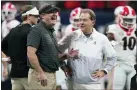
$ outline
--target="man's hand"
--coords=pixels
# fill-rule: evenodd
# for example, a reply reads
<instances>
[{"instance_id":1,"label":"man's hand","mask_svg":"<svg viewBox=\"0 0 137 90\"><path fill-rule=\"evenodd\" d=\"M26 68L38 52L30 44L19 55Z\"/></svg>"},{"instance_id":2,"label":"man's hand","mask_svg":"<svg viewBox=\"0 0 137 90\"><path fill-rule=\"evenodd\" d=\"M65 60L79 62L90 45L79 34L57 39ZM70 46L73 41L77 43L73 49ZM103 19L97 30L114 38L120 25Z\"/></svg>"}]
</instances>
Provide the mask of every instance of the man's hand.
<instances>
[{"instance_id":1,"label":"man's hand","mask_svg":"<svg viewBox=\"0 0 137 90\"><path fill-rule=\"evenodd\" d=\"M69 68L67 67L63 69L64 72L66 77L72 76L72 70Z\"/></svg>"},{"instance_id":2,"label":"man's hand","mask_svg":"<svg viewBox=\"0 0 137 90\"><path fill-rule=\"evenodd\" d=\"M4 69L3 72L3 76L5 79L5 81L8 77L8 69Z\"/></svg>"},{"instance_id":3,"label":"man's hand","mask_svg":"<svg viewBox=\"0 0 137 90\"><path fill-rule=\"evenodd\" d=\"M79 50L75 50L71 49L68 53L60 53L58 56L61 61L62 61L69 58L76 58L77 59L78 58Z\"/></svg>"},{"instance_id":4,"label":"man's hand","mask_svg":"<svg viewBox=\"0 0 137 90\"><path fill-rule=\"evenodd\" d=\"M44 72L38 72L38 81L40 81L42 86L47 86L47 78Z\"/></svg>"},{"instance_id":5,"label":"man's hand","mask_svg":"<svg viewBox=\"0 0 137 90\"><path fill-rule=\"evenodd\" d=\"M92 77L96 78L100 78L105 76L106 75L103 70L99 70L95 71L92 75Z\"/></svg>"},{"instance_id":6,"label":"man's hand","mask_svg":"<svg viewBox=\"0 0 137 90\"><path fill-rule=\"evenodd\" d=\"M78 58L79 50L73 50L73 47L68 53L68 57L74 58Z\"/></svg>"}]
</instances>

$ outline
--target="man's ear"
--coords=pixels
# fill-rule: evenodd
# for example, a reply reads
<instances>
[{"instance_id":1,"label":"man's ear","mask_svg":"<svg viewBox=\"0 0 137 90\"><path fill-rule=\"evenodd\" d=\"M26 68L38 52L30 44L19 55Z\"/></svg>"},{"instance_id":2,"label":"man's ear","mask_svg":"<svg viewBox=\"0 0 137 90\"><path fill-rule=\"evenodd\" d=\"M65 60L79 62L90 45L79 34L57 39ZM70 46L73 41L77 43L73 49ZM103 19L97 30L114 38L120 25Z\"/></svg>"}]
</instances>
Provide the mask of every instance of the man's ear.
<instances>
[{"instance_id":1,"label":"man's ear","mask_svg":"<svg viewBox=\"0 0 137 90\"><path fill-rule=\"evenodd\" d=\"M30 20L30 15L27 15L27 19Z\"/></svg>"},{"instance_id":2,"label":"man's ear","mask_svg":"<svg viewBox=\"0 0 137 90\"><path fill-rule=\"evenodd\" d=\"M96 20L94 20L91 22L95 25Z\"/></svg>"},{"instance_id":3,"label":"man's ear","mask_svg":"<svg viewBox=\"0 0 137 90\"><path fill-rule=\"evenodd\" d=\"M43 18L44 14L40 14L40 17Z\"/></svg>"}]
</instances>

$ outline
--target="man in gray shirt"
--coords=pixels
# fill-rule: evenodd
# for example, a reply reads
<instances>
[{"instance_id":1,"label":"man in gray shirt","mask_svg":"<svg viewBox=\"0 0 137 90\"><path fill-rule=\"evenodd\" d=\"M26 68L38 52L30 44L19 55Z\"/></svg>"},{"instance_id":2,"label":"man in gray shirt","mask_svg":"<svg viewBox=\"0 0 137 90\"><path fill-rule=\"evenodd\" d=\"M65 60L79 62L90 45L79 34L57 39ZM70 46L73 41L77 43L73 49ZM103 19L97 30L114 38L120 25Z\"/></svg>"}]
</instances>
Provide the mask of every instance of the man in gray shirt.
<instances>
[{"instance_id":1,"label":"man in gray shirt","mask_svg":"<svg viewBox=\"0 0 137 90\"><path fill-rule=\"evenodd\" d=\"M60 65L60 61L58 60L63 60L61 59L66 58L66 54L61 54L61 52L59 51L57 43L53 34L54 30L53 27L56 23L57 17L57 13L59 10L60 9L52 5L48 4L44 4L44 5L40 7L39 12L41 20L38 24L33 27L29 35L28 34L27 43L27 50L28 60L29 58L28 66L30 67L29 72L28 79L30 88L33 90L35 89L36 90L51 90L56 89L56 78L55 74L58 69L59 65Z\"/></svg>"},{"instance_id":2,"label":"man in gray shirt","mask_svg":"<svg viewBox=\"0 0 137 90\"><path fill-rule=\"evenodd\" d=\"M37 89L44 90L42 89L48 90L52 90L56 88L56 80L55 73L58 69L59 65L58 55L57 44L53 35L53 30L54 32L53 26L55 25L56 21L56 14L59 10L60 9L52 5L48 4L44 4L44 5L40 7L39 12L41 20L42 19L38 24L33 27L29 35L28 34L27 45L27 54L29 59L29 63L28 64L30 68L29 70L29 74L28 76L30 88L32 89L39 90Z\"/></svg>"}]
</instances>

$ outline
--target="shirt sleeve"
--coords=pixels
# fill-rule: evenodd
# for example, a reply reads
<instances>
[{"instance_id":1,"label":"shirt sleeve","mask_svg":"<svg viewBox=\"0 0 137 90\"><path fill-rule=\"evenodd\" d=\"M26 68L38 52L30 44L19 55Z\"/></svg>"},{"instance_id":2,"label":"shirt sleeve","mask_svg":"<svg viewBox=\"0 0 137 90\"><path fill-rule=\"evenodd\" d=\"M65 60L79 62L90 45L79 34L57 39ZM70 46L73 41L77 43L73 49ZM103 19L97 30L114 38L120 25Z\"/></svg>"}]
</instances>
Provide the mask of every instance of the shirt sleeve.
<instances>
[{"instance_id":1,"label":"shirt sleeve","mask_svg":"<svg viewBox=\"0 0 137 90\"><path fill-rule=\"evenodd\" d=\"M63 52L68 48L69 48L69 47L71 43L72 37L73 39L73 34L74 32L67 34L64 36L63 37L58 43L59 49L62 53Z\"/></svg>"},{"instance_id":2,"label":"shirt sleeve","mask_svg":"<svg viewBox=\"0 0 137 90\"><path fill-rule=\"evenodd\" d=\"M37 49L38 49L39 45L40 45L41 37L41 33L39 29L35 27L32 27L32 29L29 34L27 38L27 46L31 46Z\"/></svg>"},{"instance_id":3,"label":"shirt sleeve","mask_svg":"<svg viewBox=\"0 0 137 90\"><path fill-rule=\"evenodd\" d=\"M105 70L107 73L112 70L112 69L115 64L116 58L117 60L116 53L113 47L109 41L107 37L106 36L104 41L103 48L103 53L105 56L107 60L103 70Z\"/></svg>"}]
</instances>

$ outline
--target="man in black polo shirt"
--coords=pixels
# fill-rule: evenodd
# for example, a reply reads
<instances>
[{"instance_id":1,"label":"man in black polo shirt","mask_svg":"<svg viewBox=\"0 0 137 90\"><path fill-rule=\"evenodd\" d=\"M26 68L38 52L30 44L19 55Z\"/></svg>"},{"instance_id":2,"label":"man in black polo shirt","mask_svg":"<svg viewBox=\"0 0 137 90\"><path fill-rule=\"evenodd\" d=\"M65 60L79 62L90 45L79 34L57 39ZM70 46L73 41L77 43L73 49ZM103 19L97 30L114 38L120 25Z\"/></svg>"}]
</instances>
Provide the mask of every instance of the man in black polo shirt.
<instances>
[{"instance_id":1,"label":"man in black polo shirt","mask_svg":"<svg viewBox=\"0 0 137 90\"><path fill-rule=\"evenodd\" d=\"M40 7L39 12L41 19L40 23L39 23L33 27L31 31L28 36L27 43L27 54L29 59L29 63L28 64L30 68L28 77L29 84L31 89L40 90L51 90L56 89L56 78L55 73L58 69L59 65L59 60L61 56L66 56L65 54L63 55L59 54L58 46L53 34L54 28L53 30L53 26L56 24L57 18L57 13L59 10L58 8L52 5L48 4L44 4L44 5Z\"/></svg>"},{"instance_id":2,"label":"man in black polo shirt","mask_svg":"<svg viewBox=\"0 0 137 90\"><path fill-rule=\"evenodd\" d=\"M27 45L27 52L30 63L29 65L31 68L29 71L29 84L31 89L39 89L51 90L56 88L56 83L55 78L56 80L55 73L58 69L59 65L57 46L57 44L53 35L53 30L54 32L53 26L55 25L57 17L57 14L56 14L59 10L58 8L53 6L53 5L48 4L44 4L44 5L40 7L39 12L40 16L42 20L38 24L34 26L28 36ZM41 84L38 83L40 82ZM38 77L38 81L37 79Z\"/></svg>"},{"instance_id":3,"label":"man in black polo shirt","mask_svg":"<svg viewBox=\"0 0 137 90\"><path fill-rule=\"evenodd\" d=\"M27 65L27 49L26 45L27 43L27 36L30 31L32 25L36 24L38 20L38 17L39 13L36 7L35 7L31 5L26 5L24 6L23 6L21 10L22 10L22 16L23 22L19 25L11 30L11 31L7 36L2 42L2 52L3 52L8 56L10 57L12 66L10 76L11 76L12 84L12 90L27 90L29 89L28 82L28 73L29 67Z\"/></svg>"}]
</instances>

